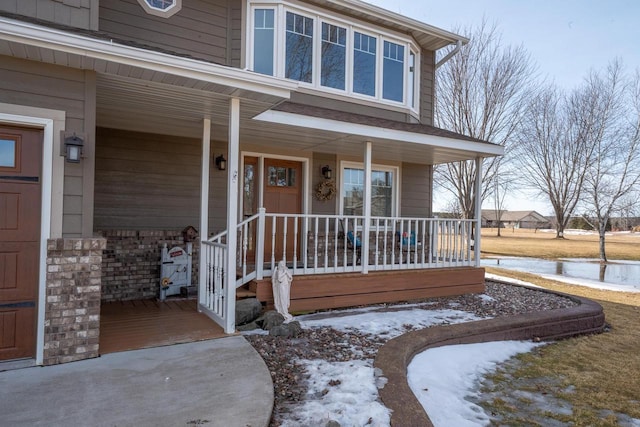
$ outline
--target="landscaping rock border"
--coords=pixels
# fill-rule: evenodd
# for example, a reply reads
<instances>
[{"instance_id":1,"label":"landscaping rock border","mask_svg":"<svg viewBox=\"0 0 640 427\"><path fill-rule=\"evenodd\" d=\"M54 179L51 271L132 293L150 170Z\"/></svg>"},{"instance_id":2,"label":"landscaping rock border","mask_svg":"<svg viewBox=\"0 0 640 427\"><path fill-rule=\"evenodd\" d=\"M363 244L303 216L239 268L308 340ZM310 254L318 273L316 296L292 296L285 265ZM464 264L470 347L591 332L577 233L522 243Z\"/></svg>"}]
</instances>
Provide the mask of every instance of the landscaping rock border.
<instances>
[{"instance_id":1,"label":"landscaping rock border","mask_svg":"<svg viewBox=\"0 0 640 427\"><path fill-rule=\"evenodd\" d=\"M408 385L407 378L407 367L415 355L425 350L447 345L476 343L506 340L555 340L580 335L603 332L605 325L605 319L602 305L585 298L536 288L536 290L566 297L578 303L575 307L536 312L452 325L435 327L409 332L387 342L379 349L374 361L374 367L380 369L387 382L379 392L381 398L386 407L392 410L391 426L433 426L430 419ZM528 287L504 282L512 286Z\"/></svg>"}]
</instances>

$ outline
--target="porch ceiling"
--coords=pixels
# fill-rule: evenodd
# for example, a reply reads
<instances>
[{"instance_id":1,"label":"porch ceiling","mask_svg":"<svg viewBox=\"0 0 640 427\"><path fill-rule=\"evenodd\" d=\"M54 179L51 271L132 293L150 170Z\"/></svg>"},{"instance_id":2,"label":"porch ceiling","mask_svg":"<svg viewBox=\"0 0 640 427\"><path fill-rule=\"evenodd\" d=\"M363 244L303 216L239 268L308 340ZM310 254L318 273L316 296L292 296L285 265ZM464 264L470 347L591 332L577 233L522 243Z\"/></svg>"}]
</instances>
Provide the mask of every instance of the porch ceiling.
<instances>
[{"instance_id":1,"label":"porch ceiling","mask_svg":"<svg viewBox=\"0 0 640 427\"><path fill-rule=\"evenodd\" d=\"M194 138L202 138L202 118L210 118L213 128L212 139L226 140L228 132L229 108L229 95L212 91L207 87L206 82L201 82L193 87L172 86L167 84L104 74L99 74L96 79L97 85L97 126L103 127ZM241 102L241 125L245 124L254 116L271 108L273 103L243 98Z\"/></svg>"},{"instance_id":2,"label":"porch ceiling","mask_svg":"<svg viewBox=\"0 0 640 427\"><path fill-rule=\"evenodd\" d=\"M363 156L363 142L372 141L374 159L425 164L437 164L472 159L478 156L492 156L500 154L501 147L483 143L399 131L333 120L319 120L313 117L272 110L273 105L253 100L242 99L240 111L240 141L243 146L276 148L289 152L320 152L358 158ZM97 76L97 126L194 138L201 138L203 117L212 118L212 139L223 141L227 140L229 103L228 96L194 88L177 87L165 84L109 75L101 74Z\"/></svg>"},{"instance_id":3,"label":"porch ceiling","mask_svg":"<svg viewBox=\"0 0 640 427\"><path fill-rule=\"evenodd\" d=\"M413 134L375 127L335 121L313 122L315 118L270 110L271 105L245 99L241 101L240 141L243 146L276 148L289 152L320 152L358 158L363 156L363 142L372 141L374 159L425 164L434 164L473 159L479 155L486 156L496 155L493 145L427 135ZM229 102L227 96L213 94L206 91L101 74L97 79L97 126L135 131L198 138L202 135L202 117L210 117L212 122L212 139L223 141L227 140ZM404 136L413 137L415 141L407 140ZM281 119L283 115L287 115L286 120Z\"/></svg>"}]
</instances>

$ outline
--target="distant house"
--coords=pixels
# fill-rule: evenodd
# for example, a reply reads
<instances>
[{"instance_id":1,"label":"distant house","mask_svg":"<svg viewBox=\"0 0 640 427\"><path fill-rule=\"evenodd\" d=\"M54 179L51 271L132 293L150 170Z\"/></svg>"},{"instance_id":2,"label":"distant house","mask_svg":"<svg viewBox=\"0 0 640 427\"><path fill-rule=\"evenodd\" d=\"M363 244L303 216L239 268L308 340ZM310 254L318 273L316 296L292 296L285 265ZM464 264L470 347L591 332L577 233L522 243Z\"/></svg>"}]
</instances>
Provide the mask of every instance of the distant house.
<instances>
[{"instance_id":1,"label":"distant house","mask_svg":"<svg viewBox=\"0 0 640 427\"><path fill-rule=\"evenodd\" d=\"M518 228L529 229L548 228L552 225L547 218L535 211L502 211L499 219L497 210L482 210L482 227L498 227L499 221L502 228Z\"/></svg>"}]
</instances>

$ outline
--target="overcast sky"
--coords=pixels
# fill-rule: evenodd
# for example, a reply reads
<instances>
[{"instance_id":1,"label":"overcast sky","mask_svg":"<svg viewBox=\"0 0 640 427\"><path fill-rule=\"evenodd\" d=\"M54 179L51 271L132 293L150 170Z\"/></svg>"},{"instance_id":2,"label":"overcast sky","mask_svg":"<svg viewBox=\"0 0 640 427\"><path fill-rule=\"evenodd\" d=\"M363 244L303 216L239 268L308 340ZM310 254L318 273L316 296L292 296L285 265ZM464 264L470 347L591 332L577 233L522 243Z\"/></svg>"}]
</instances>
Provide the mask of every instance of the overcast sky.
<instances>
[{"instance_id":1,"label":"overcast sky","mask_svg":"<svg viewBox=\"0 0 640 427\"><path fill-rule=\"evenodd\" d=\"M531 55L542 76L567 89L575 87L591 69L602 70L613 58L620 57L629 71L640 67L640 1L636 0L441 0L364 0L370 3L446 30L477 25L485 17L489 23L496 23L504 44L523 45ZM548 202L528 197L507 202L507 210L521 210L534 209L545 215L552 213Z\"/></svg>"}]
</instances>

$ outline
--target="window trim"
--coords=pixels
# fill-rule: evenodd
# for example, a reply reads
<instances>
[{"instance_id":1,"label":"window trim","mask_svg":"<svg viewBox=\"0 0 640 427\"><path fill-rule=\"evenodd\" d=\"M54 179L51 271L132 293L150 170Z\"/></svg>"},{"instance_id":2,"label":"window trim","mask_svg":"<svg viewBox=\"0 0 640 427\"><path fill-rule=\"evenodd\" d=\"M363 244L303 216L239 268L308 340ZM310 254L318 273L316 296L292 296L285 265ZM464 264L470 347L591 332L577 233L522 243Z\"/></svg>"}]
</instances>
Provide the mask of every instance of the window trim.
<instances>
[{"instance_id":1,"label":"window trim","mask_svg":"<svg viewBox=\"0 0 640 427\"><path fill-rule=\"evenodd\" d=\"M153 6L149 4L148 0L138 0L138 2L147 14L165 18L169 18L181 10L182 6L182 0L173 0L173 5L165 9L161 9Z\"/></svg>"},{"instance_id":2,"label":"window trim","mask_svg":"<svg viewBox=\"0 0 640 427\"><path fill-rule=\"evenodd\" d=\"M419 94L420 90L419 67L422 52L414 40L408 36L391 31L357 19L348 19L338 16L331 12L311 5L302 5L296 2L284 0L249 0L246 15L248 25L246 29L246 38L249 42L246 49L245 58L248 70L254 70L254 9L275 9L275 14L274 73L275 77L284 78L286 55L286 12L292 12L313 19L314 23L312 83L298 82L300 88L342 96L346 98L368 101L409 110L416 114L420 114ZM322 23L341 27L347 30L345 70L345 90L321 85L322 43ZM377 39L375 96L353 92L354 31L373 37ZM384 77L383 72L383 47L385 41L404 46L403 102L384 99L382 91ZM408 92L410 75L409 66L409 53L414 53L416 57L416 71L414 83L414 106L410 104L411 97Z\"/></svg>"},{"instance_id":3,"label":"window trim","mask_svg":"<svg viewBox=\"0 0 640 427\"><path fill-rule=\"evenodd\" d=\"M400 166L377 164L372 163L371 167L372 171L391 172L393 177L391 202L392 208L391 217L399 217L400 183ZM364 163L346 160L342 160L338 162L340 171L338 183L339 187L339 214L344 216L344 193L345 175L344 170L347 168L364 170Z\"/></svg>"}]
</instances>

